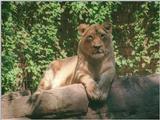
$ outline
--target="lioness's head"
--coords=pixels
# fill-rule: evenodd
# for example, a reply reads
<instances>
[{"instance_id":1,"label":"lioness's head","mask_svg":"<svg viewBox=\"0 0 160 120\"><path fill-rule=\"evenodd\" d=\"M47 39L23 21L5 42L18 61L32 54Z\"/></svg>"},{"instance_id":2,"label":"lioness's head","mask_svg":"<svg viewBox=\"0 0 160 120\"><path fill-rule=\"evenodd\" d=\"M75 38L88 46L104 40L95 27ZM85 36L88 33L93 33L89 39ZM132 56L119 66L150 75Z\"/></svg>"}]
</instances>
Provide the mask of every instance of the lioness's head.
<instances>
[{"instance_id":1,"label":"lioness's head","mask_svg":"<svg viewBox=\"0 0 160 120\"><path fill-rule=\"evenodd\" d=\"M78 28L78 29L80 33L81 38L79 44L79 52L81 53L87 57L94 59L101 59L108 55L111 51L112 44L111 46L112 38L112 30L111 23L109 22L107 22L103 24L92 24L94 25L81 24Z\"/></svg>"}]
</instances>

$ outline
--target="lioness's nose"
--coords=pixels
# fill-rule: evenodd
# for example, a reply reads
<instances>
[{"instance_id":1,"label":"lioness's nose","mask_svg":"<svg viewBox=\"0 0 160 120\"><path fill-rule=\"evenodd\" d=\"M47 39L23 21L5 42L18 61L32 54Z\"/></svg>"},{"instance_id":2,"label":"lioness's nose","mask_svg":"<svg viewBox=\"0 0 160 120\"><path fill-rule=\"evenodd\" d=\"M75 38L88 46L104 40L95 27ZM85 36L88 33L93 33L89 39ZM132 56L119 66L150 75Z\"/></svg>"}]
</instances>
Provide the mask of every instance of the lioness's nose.
<instances>
[{"instance_id":1,"label":"lioness's nose","mask_svg":"<svg viewBox=\"0 0 160 120\"><path fill-rule=\"evenodd\" d=\"M102 45L100 44L96 44L92 46L96 49L100 49Z\"/></svg>"}]
</instances>

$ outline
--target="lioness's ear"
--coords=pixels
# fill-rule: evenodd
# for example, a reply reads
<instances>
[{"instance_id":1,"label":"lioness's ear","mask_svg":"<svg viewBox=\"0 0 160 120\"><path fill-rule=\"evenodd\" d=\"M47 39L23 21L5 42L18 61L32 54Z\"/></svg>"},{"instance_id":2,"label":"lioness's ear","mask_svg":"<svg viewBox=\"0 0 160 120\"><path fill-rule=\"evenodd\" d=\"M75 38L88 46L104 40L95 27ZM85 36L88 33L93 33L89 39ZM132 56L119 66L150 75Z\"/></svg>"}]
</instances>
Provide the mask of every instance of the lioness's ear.
<instances>
[{"instance_id":1,"label":"lioness's ear","mask_svg":"<svg viewBox=\"0 0 160 120\"><path fill-rule=\"evenodd\" d=\"M79 33L82 34L86 31L85 30L90 26L86 24L80 24L78 28Z\"/></svg>"},{"instance_id":2,"label":"lioness's ear","mask_svg":"<svg viewBox=\"0 0 160 120\"><path fill-rule=\"evenodd\" d=\"M104 30L107 32L112 33L112 23L108 21L104 23L103 24Z\"/></svg>"}]
</instances>

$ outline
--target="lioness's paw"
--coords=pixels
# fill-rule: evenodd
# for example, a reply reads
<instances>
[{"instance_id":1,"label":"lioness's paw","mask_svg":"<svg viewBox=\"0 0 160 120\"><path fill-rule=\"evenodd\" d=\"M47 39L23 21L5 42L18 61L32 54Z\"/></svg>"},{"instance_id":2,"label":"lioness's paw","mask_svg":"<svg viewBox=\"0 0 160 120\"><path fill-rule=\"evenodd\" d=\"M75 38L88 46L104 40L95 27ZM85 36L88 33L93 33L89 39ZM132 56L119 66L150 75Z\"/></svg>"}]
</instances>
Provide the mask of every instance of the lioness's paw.
<instances>
[{"instance_id":1,"label":"lioness's paw","mask_svg":"<svg viewBox=\"0 0 160 120\"><path fill-rule=\"evenodd\" d=\"M98 91L94 90L96 91L87 92L88 95L90 99L95 100L99 100L100 99L100 95Z\"/></svg>"},{"instance_id":2,"label":"lioness's paw","mask_svg":"<svg viewBox=\"0 0 160 120\"><path fill-rule=\"evenodd\" d=\"M89 98L95 100L99 100L100 98L100 92L96 85L94 86L90 86L86 87L86 90Z\"/></svg>"},{"instance_id":3,"label":"lioness's paw","mask_svg":"<svg viewBox=\"0 0 160 120\"><path fill-rule=\"evenodd\" d=\"M101 91L99 100L102 101L106 101L108 96L108 94Z\"/></svg>"}]
</instances>

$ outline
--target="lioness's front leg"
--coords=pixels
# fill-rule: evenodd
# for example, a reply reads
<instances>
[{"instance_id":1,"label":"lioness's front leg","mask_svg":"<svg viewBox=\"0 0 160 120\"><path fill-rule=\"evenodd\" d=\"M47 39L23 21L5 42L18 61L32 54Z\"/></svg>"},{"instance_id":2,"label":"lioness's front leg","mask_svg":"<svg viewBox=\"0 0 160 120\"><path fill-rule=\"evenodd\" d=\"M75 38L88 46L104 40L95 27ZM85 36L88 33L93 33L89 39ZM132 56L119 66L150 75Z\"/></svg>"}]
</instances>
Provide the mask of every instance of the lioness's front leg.
<instances>
[{"instance_id":1,"label":"lioness's front leg","mask_svg":"<svg viewBox=\"0 0 160 120\"><path fill-rule=\"evenodd\" d=\"M115 72L114 68L111 68L111 69L107 71L102 74L100 80L98 84L98 87L101 93L99 94L101 94L100 97L101 100L106 100L108 96L112 83L113 80L115 75Z\"/></svg>"},{"instance_id":2,"label":"lioness's front leg","mask_svg":"<svg viewBox=\"0 0 160 120\"><path fill-rule=\"evenodd\" d=\"M99 100L100 98L100 91L97 85L97 83L91 78L86 76L84 77L79 81L85 86L87 94L89 98L95 100Z\"/></svg>"}]
</instances>

